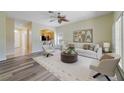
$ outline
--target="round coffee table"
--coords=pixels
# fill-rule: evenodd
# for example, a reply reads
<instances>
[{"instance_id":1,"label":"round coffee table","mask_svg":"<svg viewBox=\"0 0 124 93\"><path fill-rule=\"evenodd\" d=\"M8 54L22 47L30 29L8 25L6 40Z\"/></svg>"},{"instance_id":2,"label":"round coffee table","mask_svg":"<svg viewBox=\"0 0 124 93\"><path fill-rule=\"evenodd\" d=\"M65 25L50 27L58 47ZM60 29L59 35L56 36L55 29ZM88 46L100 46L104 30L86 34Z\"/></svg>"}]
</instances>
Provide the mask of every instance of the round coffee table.
<instances>
[{"instance_id":1,"label":"round coffee table","mask_svg":"<svg viewBox=\"0 0 124 93\"><path fill-rule=\"evenodd\" d=\"M77 61L78 59L78 54L67 54L62 52L61 55L61 61L65 63L73 63Z\"/></svg>"}]
</instances>

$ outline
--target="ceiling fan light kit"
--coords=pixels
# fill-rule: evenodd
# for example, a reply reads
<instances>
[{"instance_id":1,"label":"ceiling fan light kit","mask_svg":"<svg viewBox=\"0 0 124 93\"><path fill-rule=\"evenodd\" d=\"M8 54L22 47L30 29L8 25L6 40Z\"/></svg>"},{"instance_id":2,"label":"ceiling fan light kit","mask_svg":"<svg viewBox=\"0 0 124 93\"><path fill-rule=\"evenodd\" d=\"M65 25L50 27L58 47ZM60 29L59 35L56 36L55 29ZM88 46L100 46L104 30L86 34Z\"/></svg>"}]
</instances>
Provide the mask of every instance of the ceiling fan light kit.
<instances>
[{"instance_id":1,"label":"ceiling fan light kit","mask_svg":"<svg viewBox=\"0 0 124 93\"><path fill-rule=\"evenodd\" d=\"M65 15L61 15L60 11L59 13L58 11L57 15L55 15L56 13L52 11L49 11L47 12L54 15L50 16L50 18L54 18L55 19L51 19L50 22L53 22L57 20L60 25L62 22L69 22L69 20L67 20Z\"/></svg>"}]
</instances>

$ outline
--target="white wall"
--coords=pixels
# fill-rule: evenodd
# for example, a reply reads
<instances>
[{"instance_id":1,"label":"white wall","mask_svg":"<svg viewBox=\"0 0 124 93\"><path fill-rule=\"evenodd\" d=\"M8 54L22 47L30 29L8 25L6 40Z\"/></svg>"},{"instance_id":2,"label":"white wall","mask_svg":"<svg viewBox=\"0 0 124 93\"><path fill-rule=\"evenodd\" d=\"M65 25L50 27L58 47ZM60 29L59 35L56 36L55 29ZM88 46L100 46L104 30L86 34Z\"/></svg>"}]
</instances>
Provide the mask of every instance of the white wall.
<instances>
[{"instance_id":1,"label":"white wall","mask_svg":"<svg viewBox=\"0 0 124 93\"><path fill-rule=\"evenodd\" d=\"M83 29L93 29L93 39L94 43L97 43L105 41L111 42L112 40L112 29L113 19L113 15L112 13L107 15L106 15L91 19L86 20L73 23L66 25L60 26L62 27L57 27L56 30L57 34L59 32L63 32L63 36L65 37L63 37L65 41L71 41L72 43L73 39L73 32L76 31Z\"/></svg>"},{"instance_id":2,"label":"white wall","mask_svg":"<svg viewBox=\"0 0 124 93\"><path fill-rule=\"evenodd\" d=\"M21 47L23 50L27 50L27 31L26 30L22 30L21 33Z\"/></svg>"},{"instance_id":3,"label":"white wall","mask_svg":"<svg viewBox=\"0 0 124 93\"><path fill-rule=\"evenodd\" d=\"M56 28L47 26L41 26L41 29L39 30L48 29L54 31L56 31Z\"/></svg>"},{"instance_id":4,"label":"white wall","mask_svg":"<svg viewBox=\"0 0 124 93\"><path fill-rule=\"evenodd\" d=\"M17 48L21 47L21 42L20 44L21 40L21 35L20 31L16 30L14 31L15 35L15 46L14 44L15 48Z\"/></svg>"},{"instance_id":5,"label":"white wall","mask_svg":"<svg viewBox=\"0 0 124 93\"><path fill-rule=\"evenodd\" d=\"M37 52L42 50L42 48L40 38L40 28L41 28L39 24L35 23L32 22L32 52Z\"/></svg>"},{"instance_id":6,"label":"white wall","mask_svg":"<svg viewBox=\"0 0 124 93\"><path fill-rule=\"evenodd\" d=\"M0 12L0 61L3 60L7 59L6 58L6 28L5 30L6 26L5 23L6 25L6 17L4 13L2 12Z\"/></svg>"},{"instance_id":7,"label":"white wall","mask_svg":"<svg viewBox=\"0 0 124 93\"><path fill-rule=\"evenodd\" d=\"M15 30L14 24L15 26L14 20L8 17L6 17L6 54L9 55L14 53L14 28Z\"/></svg>"}]
</instances>

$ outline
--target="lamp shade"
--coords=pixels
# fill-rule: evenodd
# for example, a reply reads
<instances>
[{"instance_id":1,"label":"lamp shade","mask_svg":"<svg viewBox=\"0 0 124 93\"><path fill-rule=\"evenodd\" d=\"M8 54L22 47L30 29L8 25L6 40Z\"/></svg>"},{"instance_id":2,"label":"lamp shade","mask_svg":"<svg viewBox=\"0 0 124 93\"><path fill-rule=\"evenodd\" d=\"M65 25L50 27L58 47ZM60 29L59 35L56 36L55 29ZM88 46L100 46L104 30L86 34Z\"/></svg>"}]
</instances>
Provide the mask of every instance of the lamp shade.
<instances>
[{"instance_id":1,"label":"lamp shade","mask_svg":"<svg viewBox=\"0 0 124 93\"><path fill-rule=\"evenodd\" d=\"M104 42L103 45L104 48L109 48L110 47L110 43L108 42Z\"/></svg>"}]
</instances>

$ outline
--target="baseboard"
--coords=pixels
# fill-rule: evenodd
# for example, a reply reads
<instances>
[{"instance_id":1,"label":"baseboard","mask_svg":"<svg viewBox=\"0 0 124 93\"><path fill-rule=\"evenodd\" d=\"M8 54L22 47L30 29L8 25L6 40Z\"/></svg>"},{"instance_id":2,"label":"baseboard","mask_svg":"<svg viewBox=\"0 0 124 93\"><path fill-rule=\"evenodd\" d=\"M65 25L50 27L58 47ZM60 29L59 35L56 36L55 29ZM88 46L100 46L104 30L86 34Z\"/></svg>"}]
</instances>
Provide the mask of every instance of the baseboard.
<instances>
[{"instance_id":1,"label":"baseboard","mask_svg":"<svg viewBox=\"0 0 124 93\"><path fill-rule=\"evenodd\" d=\"M7 59L5 58L7 57L2 57L1 59L0 57L0 62Z\"/></svg>"},{"instance_id":2,"label":"baseboard","mask_svg":"<svg viewBox=\"0 0 124 93\"><path fill-rule=\"evenodd\" d=\"M32 53L41 52L44 50L35 50L33 51L32 52Z\"/></svg>"}]
</instances>

